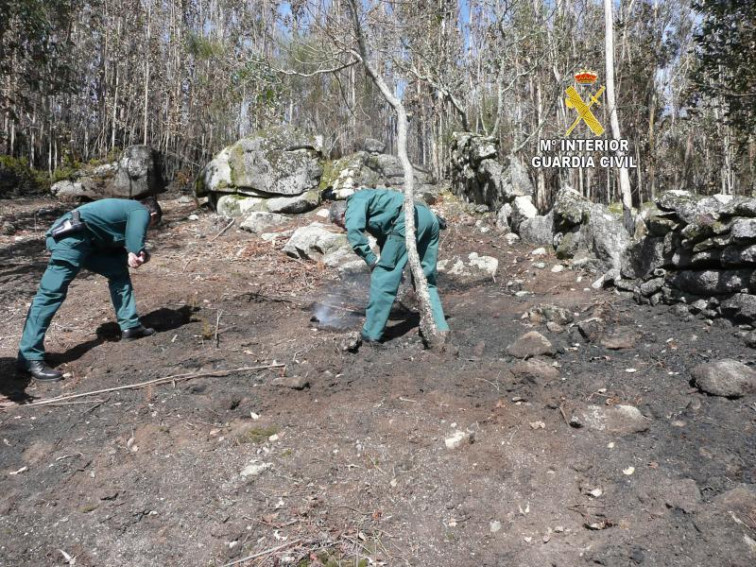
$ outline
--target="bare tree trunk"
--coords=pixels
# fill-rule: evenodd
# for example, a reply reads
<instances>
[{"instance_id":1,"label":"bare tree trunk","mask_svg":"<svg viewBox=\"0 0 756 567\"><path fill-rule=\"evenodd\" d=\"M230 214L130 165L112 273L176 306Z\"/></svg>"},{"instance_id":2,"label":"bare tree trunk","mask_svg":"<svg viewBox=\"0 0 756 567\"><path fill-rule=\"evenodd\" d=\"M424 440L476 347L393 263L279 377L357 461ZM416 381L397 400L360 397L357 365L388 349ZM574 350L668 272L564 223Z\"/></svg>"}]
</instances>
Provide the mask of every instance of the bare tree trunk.
<instances>
[{"instance_id":1,"label":"bare tree trunk","mask_svg":"<svg viewBox=\"0 0 756 567\"><path fill-rule=\"evenodd\" d=\"M616 140L621 139L620 130L616 106L614 79L614 50L613 27L612 0L604 0L605 24L605 31L607 102L610 112L610 119L612 131L612 137ZM628 169L622 164L619 168L620 184L620 189L623 205L623 216L626 229L632 234L633 230L632 205L632 197ZM619 150L614 154L621 159L625 155L623 151Z\"/></svg>"},{"instance_id":2,"label":"bare tree trunk","mask_svg":"<svg viewBox=\"0 0 756 567\"><path fill-rule=\"evenodd\" d=\"M148 138L148 110L150 74L150 55L151 51L150 47L151 11L151 5L148 3L147 10L147 16L146 23L147 27L146 32L146 48L147 52L145 58L145 72L144 95L144 106L143 129L143 144L147 146Z\"/></svg>"},{"instance_id":3,"label":"bare tree trunk","mask_svg":"<svg viewBox=\"0 0 756 567\"><path fill-rule=\"evenodd\" d=\"M360 58L366 72L397 115L397 154L404 173L404 186L405 241L408 257L408 261L415 284L421 318L420 327L427 345L432 348L443 346L444 338L436 326L431 308L427 280L423 271L416 243L414 191L414 172L407 151L408 117L403 103L388 86L382 76L378 74L369 56L359 16L358 0L348 0L355 34L357 38Z\"/></svg>"},{"instance_id":4,"label":"bare tree trunk","mask_svg":"<svg viewBox=\"0 0 756 567\"><path fill-rule=\"evenodd\" d=\"M536 206L539 211L543 211L547 208L546 195L545 172L543 168L539 168L536 173ZM543 122L543 114L542 93L540 76L536 73L535 82L536 110L536 128Z\"/></svg>"},{"instance_id":5,"label":"bare tree trunk","mask_svg":"<svg viewBox=\"0 0 756 567\"><path fill-rule=\"evenodd\" d=\"M116 62L115 67L115 83L113 105L112 121L111 140L110 148L112 152L115 147L116 140L117 124L118 94L119 80L118 64Z\"/></svg>"}]
</instances>

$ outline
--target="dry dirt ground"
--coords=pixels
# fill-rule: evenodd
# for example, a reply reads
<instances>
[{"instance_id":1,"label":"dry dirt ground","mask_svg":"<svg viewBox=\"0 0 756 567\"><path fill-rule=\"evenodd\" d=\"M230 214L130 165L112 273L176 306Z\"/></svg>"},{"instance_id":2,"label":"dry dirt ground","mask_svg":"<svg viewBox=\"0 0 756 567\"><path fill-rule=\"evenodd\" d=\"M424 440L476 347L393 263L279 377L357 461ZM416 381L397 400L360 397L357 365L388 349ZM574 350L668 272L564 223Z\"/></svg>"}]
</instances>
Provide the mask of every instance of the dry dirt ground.
<instances>
[{"instance_id":1,"label":"dry dirt ground","mask_svg":"<svg viewBox=\"0 0 756 567\"><path fill-rule=\"evenodd\" d=\"M48 334L48 351L69 376L62 382L43 386L15 376L14 358L24 316L46 262L41 233L63 209L58 203L39 200L0 202L0 214L18 225L17 234L0 237L0 566L368 566L756 566L756 395L732 400L704 395L691 386L689 368L702 361L733 358L752 365L754 356L727 325L677 317L668 307L640 307L610 290L592 290L593 276L569 269L554 274L555 257L533 258L529 244L508 245L494 229L484 233L454 206L446 206L452 227L443 234L441 258L473 251L500 259L497 279L467 282L441 276L440 287L459 355L437 354L423 350L413 313L398 307L387 344L346 355L339 344L358 327L366 295L365 275L344 281L318 263L289 259L281 251L284 240L270 243L231 227L212 213L175 199L165 201L168 223L154 237L154 261L132 274L144 322L158 328L157 336L130 343L119 342L105 281L82 272ZM624 349L608 349L597 335L589 342L568 323L563 330L523 315L541 303L562 306L579 321L600 316L606 334L620 333ZM507 346L532 329L551 339L555 352L527 365L507 354ZM38 405L34 402L173 376L170 381ZM340 330L312 321L318 302L338 306ZM615 424L617 406L635 406L641 413ZM446 446L454 436L465 437L455 449ZM311 213L294 221L294 225L313 221Z\"/></svg>"}]
</instances>

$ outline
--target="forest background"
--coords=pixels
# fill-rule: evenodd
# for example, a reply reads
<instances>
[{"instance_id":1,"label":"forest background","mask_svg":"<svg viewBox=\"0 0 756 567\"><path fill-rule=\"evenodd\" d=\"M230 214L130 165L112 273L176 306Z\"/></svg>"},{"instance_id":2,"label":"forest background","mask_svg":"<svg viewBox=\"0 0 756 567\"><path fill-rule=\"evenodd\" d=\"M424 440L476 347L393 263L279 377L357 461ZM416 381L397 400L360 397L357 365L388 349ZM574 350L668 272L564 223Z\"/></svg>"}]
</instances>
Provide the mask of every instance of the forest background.
<instances>
[{"instance_id":1,"label":"forest background","mask_svg":"<svg viewBox=\"0 0 756 567\"><path fill-rule=\"evenodd\" d=\"M238 138L284 123L324 137L326 157L334 159L357 150L365 137L381 138L395 154L397 125L393 110L350 53L354 42L347 0L0 0L0 168L12 169L37 188L69 176L85 162L112 160L124 146L145 143L160 151L164 178L186 188L215 153ZM606 203L618 200L617 170L596 168L530 169L540 139L562 138L576 115L565 104L565 90L579 69L594 69L603 83L605 20L602 0L362 0L360 16L367 39L375 49L375 67L403 101L410 115L409 154L415 165L448 180L453 132L466 131L497 137L502 157L512 155L528 166L536 189L535 202L544 210L560 187L567 183L595 201ZM753 194L756 190L756 3L751 0L624 0L613 3L615 83L620 130L639 166L629 172L635 206L668 189L688 189L698 193ZM607 104L593 111L609 131Z\"/></svg>"}]
</instances>

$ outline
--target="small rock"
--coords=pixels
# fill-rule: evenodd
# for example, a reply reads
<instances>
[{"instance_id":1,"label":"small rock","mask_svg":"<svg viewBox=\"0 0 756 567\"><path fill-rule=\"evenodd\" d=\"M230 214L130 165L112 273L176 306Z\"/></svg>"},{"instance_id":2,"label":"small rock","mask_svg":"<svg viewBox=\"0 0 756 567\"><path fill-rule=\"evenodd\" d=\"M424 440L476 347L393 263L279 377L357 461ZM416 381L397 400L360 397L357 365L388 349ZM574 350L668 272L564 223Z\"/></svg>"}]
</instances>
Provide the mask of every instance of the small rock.
<instances>
[{"instance_id":1,"label":"small rock","mask_svg":"<svg viewBox=\"0 0 756 567\"><path fill-rule=\"evenodd\" d=\"M561 325L565 325L571 323L573 320L573 314L568 310L558 306L547 304L541 304L528 311L528 318L533 323L539 323L545 320L546 321L555 322Z\"/></svg>"},{"instance_id":2,"label":"small rock","mask_svg":"<svg viewBox=\"0 0 756 567\"><path fill-rule=\"evenodd\" d=\"M188 220L192 221L196 221L199 220L199 216L195 214L191 214L190 216L189 214Z\"/></svg>"},{"instance_id":3,"label":"small rock","mask_svg":"<svg viewBox=\"0 0 756 567\"><path fill-rule=\"evenodd\" d=\"M531 251L530 255L533 256L543 256L547 255L547 250L543 247L541 247Z\"/></svg>"},{"instance_id":4,"label":"small rock","mask_svg":"<svg viewBox=\"0 0 756 567\"><path fill-rule=\"evenodd\" d=\"M564 266L562 265L556 265L551 268L551 272L554 273L558 273L563 271L564 270Z\"/></svg>"},{"instance_id":5,"label":"small rock","mask_svg":"<svg viewBox=\"0 0 756 567\"><path fill-rule=\"evenodd\" d=\"M533 264L534 267L538 269L545 269L546 267L546 263L544 262L537 262Z\"/></svg>"},{"instance_id":6,"label":"small rock","mask_svg":"<svg viewBox=\"0 0 756 567\"><path fill-rule=\"evenodd\" d=\"M744 338L746 345L752 348L756 348L756 331L749 331Z\"/></svg>"},{"instance_id":7,"label":"small rock","mask_svg":"<svg viewBox=\"0 0 756 567\"><path fill-rule=\"evenodd\" d=\"M543 355L554 356L555 350L551 342L544 336L536 331L531 331L518 338L515 342L507 347L507 353L516 358L526 359L536 356Z\"/></svg>"},{"instance_id":8,"label":"small rock","mask_svg":"<svg viewBox=\"0 0 756 567\"><path fill-rule=\"evenodd\" d=\"M591 284L591 287L596 290L598 290L604 287L604 284L606 280L606 276L602 275L596 280Z\"/></svg>"},{"instance_id":9,"label":"small rock","mask_svg":"<svg viewBox=\"0 0 756 567\"><path fill-rule=\"evenodd\" d=\"M749 393L756 392L756 371L742 363L729 359L700 364L691 370L695 385L701 390L712 395L733 398L739 398Z\"/></svg>"},{"instance_id":10,"label":"small rock","mask_svg":"<svg viewBox=\"0 0 756 567\"><path fill-rule=\"evenodd\" d=\"M565 328L561 325L555 322L551 321L550 321L546 323L546 325L547 329L551 332L555 334L559 334L564 332Z\"/></svg>"},{"instance_id":11,"label":"small rock","mask_svg":"<svg viewBox=\"0 0 756 567\"><path fill-rule=\"evenodd\" d=\"M598 317L593 317L578 323L578 328L583 337L589 342L594 342L598 340L602 337L604 330L604 323L602 319Z\"/></svg>"},{"instance_id":12,"label":"small rock","mask_svg":"<svg viewBox=\"0 0 756 567\"><path fill-rule=\"evenodd\" d=\"M543 385L550 381L558 379L560 375L559 370L543 360L531 359L532 360L521 361L515 364L511 370L512 374L517 378L539 385Z\"/></svg>"},{"instance_id":13,"label":"small rock","mask_svg":"<svg viewBox=\"0 0 756 567\"><path fill-rule=\"evenodd\" d=\"M570 419L570 425L574 427L587 427L594 430L607 432L620 435L625 435L645 431L649 428L651 420L642 415L638 408L628 405L618 405L610 407L588 405L575 409Z\"/></svg>"},{"instance_id":14,"label":"small rock","mask_svg":"<svg viewBox=\"0 0 756 567\"><path fill-rule=\"evenodd\" d=\"M472 252L468 256L469 265L477 269L482 273L491 277L495 277L498 267L498 259L488 256L479 256L476 252Z\"/></svg>"},{"instance_id":15,"label":"small rock","mask_svg":"<svg viewBox=\"0 0 756 567\"><path fill-rule=\"evenodd\" d=\"M293 376L289 377L280 377L273 380L272 385L283 388L288 388L296 390L303 390L310 387L309 380L303 377L299 376Z\"/></svg>"},{"instance_id":16,"label":"small rock","mask_svg":"<svg viewBox=\"0 0 756 567\"><path fill-rule=\"evenodd\" d=\"M605 520L600 520L598 521L590 522L586 522L584 525L587 529L596 531L606 529L607 525Z\"/></svg>"},{"instance_id":17,"label":"small rock","mask_svg":"<svg viewBox=\"0 0 756 567\"><path fill-rule=\"evenodd\" d=\"M457 430L450 436L445 439L445 444L448 449L453 450L458 448L466 444L472 444L474 441L474 433L467 431L461 431Z\"/></svg>"},{"instance_id":18,"label":"small rock","mask_svg":"<svg viewBox=\"0 0 756 567\"><path fill-rule=\"evenodd\" d=\"M603 490L600 488L595 488L587 491L586 494L587 494L593 498L600 498L603 494Z\"/></svg>"},{"instance_id":19,"label":"small rock","mask_svg":"<svg viewBox=\"0 0 756 567\"><path fill-rule=\"evenodd\" d=\"M517 234L513 233L506 233L503 238L509 246L511 246L516 243L520 240L520 238Z\"/></svg>"},{"instance_id":20,"label":"small rock","mask_svg":"<svg viewBox=\"0 0 756 567\"><path fill-rule=\"evenodd\" d=\"M490 527L489 525L490 533L496 533L500 531L502 527L502 525L500 521L496 520L490 522Z\"/></svg>"},{"instance_id":21,"label":"small rock","mask_svg":"<svg viewBox=\"0 0 756 567\"><path fill-rule=\"evenodd\" d=\"M635 330L629 327L620 327L612 330L601 339L601 345L608 349L614 350L629 349L635 346L638 336Z\"/></svg>"},{"instance_id":22,"label":"small rock","mask_svg":"<svg viewBox=\"0 0 756 567\"><path fill-rule=\"evenodd\" d=\"M633 475L635 471L635 468L631 466L626 468L622 471L624 475L629 476Z\"/></svg>"},{"instance_id":23,"label":"small rock","mask_svg":"<svg viewBox=\"0 0 756 567\"><path fill-rule=\"evenodd\" d=\"M544 429L546 428L545 422L541 421L537 421L529 423L529 425L533 430Z\"/></svg>"},{"instance_id":24,"label":"small rock","mask_svg":"<svg viewBox=\"0 0 756 567\"><path fill-rule=\"evenodd\" d=\"M193 203L194 199L186 195L184 195L180 197L179 196L178 203L182 204L186 204Z\"/></svg>"},{"instance_id":25,"label":"small rock","mask_svg":"<svg viewBox=\"0 0 756 567\"><path fill-rule=\"evenodd\" d=\"M241 471L240 476L244 478L258 476L267 469L273 467L272 463L262 463L255 461L251 463Z\"/></svg>"}]
</instances>

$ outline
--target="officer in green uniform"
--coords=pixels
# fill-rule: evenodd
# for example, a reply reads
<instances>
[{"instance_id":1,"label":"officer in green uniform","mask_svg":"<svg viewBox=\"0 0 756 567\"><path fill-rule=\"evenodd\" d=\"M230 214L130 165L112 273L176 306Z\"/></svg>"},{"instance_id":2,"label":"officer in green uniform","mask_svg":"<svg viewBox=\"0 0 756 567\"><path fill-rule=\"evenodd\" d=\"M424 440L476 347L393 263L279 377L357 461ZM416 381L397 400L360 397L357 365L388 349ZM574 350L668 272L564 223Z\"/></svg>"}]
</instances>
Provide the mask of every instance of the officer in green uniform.
<instances>
[{"instance_id":1,"label":"officer in green uniform","mask_svg":"<svg viewBox=\"0 0 756 567\"><path fill-rule=\"evenodd\" d=\"M390 190L363 189L350 196L345 203L337 202L332 205L330 215L331 221L347 230L347 238L354 251L365 260L372 272L369 301L366 312L366 318L361 334L361 340L368 342L377 342L381 339L400 285L403 270L407 262L407 253L405 243L405 218L403 210L404 196L401 192ZM436 269L439 239L439 220L424 203L415 203L416 241L423 271L427 279L431 305L435 324L440 331L449 332L436 284ZM375 237L380 248L380 257L376 256L369 246L365 231Z\"/></svg>"},{"instance_id":2,"label":"officer in green uniform","mask_svg":"<svg viewBox=\"0 0 756 567\"><path fill-rule=\"evenodd\" d=\"M160 207L153 196L142 201L119 199L105 199L85 204L59 218L46 234L46 244L51 256L37 293L28 312L18 352L18 367L40 381L56 381L62 378L62 372L51 368L45 363L44 338L53 317L65 299L69 285L82 267L108 278L111 297L123 339L132 340L154 334L154 330L141 325L137 313L134 292L127 267L137 268L150 260L145 245L147 227L159 223L161 215ZM63 234L56 234L64 228Z\"/></svg>"}]
</instances>

